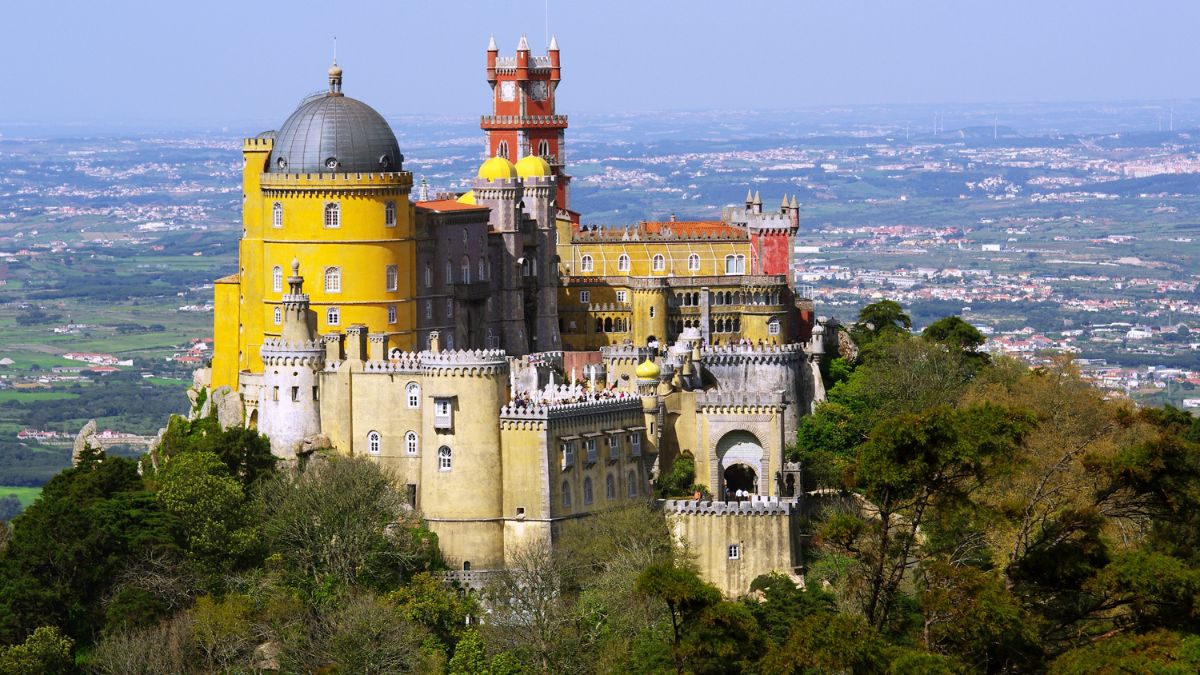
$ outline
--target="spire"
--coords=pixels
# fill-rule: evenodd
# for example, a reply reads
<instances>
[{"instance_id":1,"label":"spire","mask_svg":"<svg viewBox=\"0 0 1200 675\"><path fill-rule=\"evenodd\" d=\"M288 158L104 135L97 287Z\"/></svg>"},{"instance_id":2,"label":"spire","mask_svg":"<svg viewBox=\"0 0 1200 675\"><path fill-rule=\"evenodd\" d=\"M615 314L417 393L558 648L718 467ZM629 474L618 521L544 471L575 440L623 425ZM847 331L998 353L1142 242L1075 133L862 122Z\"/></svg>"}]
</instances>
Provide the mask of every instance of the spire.
<instances>
[{"instance_id":1,"label":"spire","mask_svg":"<svg viewBox=\"0 0 1200 675\"><path fill-rule=\"evenodd\" d=\"M328 71L329 85L329 95L334 96L342 96L342 68L336 63L336 57Z\"/></svg>"},{"instance_id":2,"label":"spire","mask_svg":"<svg viewBox=\"0 0 1200 675\"><path fill-rule=\"evenodd\" d=\"M798 202L794 194L791 199L790 207L794 209L798 209Z\"/></svg>"},{"instance_id":3,"label":"spire","mask_svg":"<svg viewBox=\"0 0 1200 675\"><path fill-rule=\"evenodd\" d=\"M499 51L493 34L489 37L489 41L487 51Z\"/></svg>"},{"instance_id":4,"label":"spire","mask_svg":"<svg viewBox=\"0 0 1200 675\"><path fill-rule=\"evenodd\" d=\"M745 202L747 206L751 205L753 202L753 196L751 190L748 188L746 197Z\"/></svg>"},{"instance_id":5,"label":"spire","mask_svg":"<svg viewBox=\"0 0 1200 675\"><path fill-rule=\"evenodd\" d=\"M761 206L762 202L759 191L755 191L753 198L753 204Z\"/></svg>"},{"instance_id":6,"label":"spire","mask_svg":"<svg viewBox=\"0 0 1200 675\"><path fill-rule=\"evenodd\" d=\"M526 34L522 34L516 51L529 51L529 47L527 39L525 35Z\"/></svg>"},{"instance_id":7,"label":"spire","mask_svg":"<svg viewBox=\"0 0 1200 675\"><path fill-rule=\"evenodd\" d=\"M781 208L782 209L787 209L789 206L789 202L788 197L785 193L782 199Z\"/></svg>"},{"instance_id":8,"label":"spire","mask_svg":"<svg viewBox=\"0 0 1200 675\"><path fill-rule=\"evenodd\" d=\"M552 36L549 46L548 51L558 51L559 49L556 36Z\"/></svg>"}]
</instances>

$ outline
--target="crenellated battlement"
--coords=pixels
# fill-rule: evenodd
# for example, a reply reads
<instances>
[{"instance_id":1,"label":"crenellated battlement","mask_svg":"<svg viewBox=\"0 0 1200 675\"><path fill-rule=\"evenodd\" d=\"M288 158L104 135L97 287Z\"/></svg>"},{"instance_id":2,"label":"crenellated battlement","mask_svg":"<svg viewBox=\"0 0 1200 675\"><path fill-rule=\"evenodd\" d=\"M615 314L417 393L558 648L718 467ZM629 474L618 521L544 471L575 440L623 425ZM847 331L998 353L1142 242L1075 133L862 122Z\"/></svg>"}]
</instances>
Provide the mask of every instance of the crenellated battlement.
<instances>
[{"instance_id":1,"label":"crenellated battlement","mask_svg":"<svg viewBox=\"0 0 1200 675\"><path fill-rule=\"evenodd\" d=\"M622 412L641 412L641 399L636 396L619 397L587 399L579 402L550 404L533 404L521 405L514 402L500 408L500 416L502 420L538 420L547 421L571 418L601 413Z\"/></svg>"},{"instance_id":2,"label":"crenellated battlement","mask_svg":"<svg viewBox=\"0 0 1200 675\"><path fill-rule=\"evenodd\" d=\"M259 136L257 137L245 138L243 142L243 151L262 152L266 152L273 149L274 141L274 136L267 137Z\"/></svg>"},{"instance_id":3,"label":"crenellated battlement","mask_svg":"<svg viewBox=\"0 0 1200 675\"><path fill-rule=\"evenodd\" d=\"M804 345L800 344L764 345L713 345L706 347L701 350L702 359L706 365L733 365L751 363L766 363L783 364L792 363L802 360L805 356Z\"/></svg>"},{"instance_id":4,"label":"crenellated battlement","mask_svg":"<svg viewBox=\"0 0 1200 675\"><path fill-rule=\"evenodd\" d=\"M686 500L666 500L662 502L663 511L669 514L717 516L768 516L792 514L795 506L793 502L757 497L750 500L729 502Z\"/></svg>"},{"instance_id":5,"label":"crenellated battlement","mask_svg":"<svg viewBox=\"0 0 1200 675\"><path fill-rule=\"evenodd\" d=\"M365 190L374 192L383 191L409 191L413 183L412 173L403 171L395 172L361 173L264 173L260 175L260 182L264 191L278 191L282 190L301 191L317 191L335 189Z\"/></svg>"},{"instance_id":6,"label":"crenellated battlement","mask_svg":"<svg viewBox=\"0 0 1200 675\"><path fill-rule=\"evenodd\" d=\"M734 391L711 390L697 393L696 405L702 409L743 410L777 411L786 408L788 401L783 392L758 392L738 390Z\"/></svg>"}]
</instances>

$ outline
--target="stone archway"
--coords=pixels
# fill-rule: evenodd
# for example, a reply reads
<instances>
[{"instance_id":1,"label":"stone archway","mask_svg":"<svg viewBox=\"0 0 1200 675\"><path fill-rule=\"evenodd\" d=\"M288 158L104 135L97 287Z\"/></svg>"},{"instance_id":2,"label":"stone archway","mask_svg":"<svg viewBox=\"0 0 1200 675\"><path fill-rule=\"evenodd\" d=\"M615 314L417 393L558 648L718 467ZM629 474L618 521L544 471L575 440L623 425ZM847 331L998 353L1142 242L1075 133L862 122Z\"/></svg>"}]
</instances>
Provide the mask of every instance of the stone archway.
<instances>
[{"instance_id":1,"label":"stone archway","mask_svg":"<svg viewBox=\"0 0 1200 675\"><path fill-rule=\"evenodd\" d=\"M718 441L716 449L718 475L721 483L718 495L724 497L741 488L753 494L766 494L766 487L762 479L764 465L766 461L764 448L757 436L746 430L735 430L727 433Z\"/></svg>"}]
</instances>

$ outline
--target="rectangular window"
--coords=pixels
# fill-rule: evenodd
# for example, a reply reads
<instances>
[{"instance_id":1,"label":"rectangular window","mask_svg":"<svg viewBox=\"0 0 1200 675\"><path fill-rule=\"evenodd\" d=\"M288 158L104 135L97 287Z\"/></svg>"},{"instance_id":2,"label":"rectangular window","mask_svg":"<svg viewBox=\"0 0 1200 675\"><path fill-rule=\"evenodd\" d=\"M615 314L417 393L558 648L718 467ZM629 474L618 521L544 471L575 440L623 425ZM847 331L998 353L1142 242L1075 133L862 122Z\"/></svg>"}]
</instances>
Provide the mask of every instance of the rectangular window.
<instances>
[{"instance_id":1,"label":"rectangular window","mask_svg":"<svg viewBox=\"0 0 1200 675\"><path fill-rule=\"evenodd\" d=\"M581 304L586 305L590 304L590 291L584 290L579 291L579 300Z\"/></svg>"},{"instance_id":2,"label":"rectangular window","mask_svg":"<svg viewBox=\"0 0 1200 675\"><path fill-rule=\"evenodd\" d=\"M778 319L773 319L768 322L768 333L771 335L780 335L780 323Z\"/></svg>"},{"instance_id":3,"label":"rectangular window","mask_svg":"<svg viewBox=\"0 0 1200 675\"><path fill-rule=\"evenodd\" d=\"M417 499L417 484L406 484L406 495L408 504L415 508Z\"/></svg>"},{"instance_id":4,"label":"rectangular window","mask_svg":"<svg viewBox=\"0 0 1200 675\"><path fill-rule=\"evenodd\" d=\"M294 402L298 402L299 398L299 387L293 386L291 389L291 400Z\"/></svg>"},{"instance_id":5,"label":"rectangular window","mask_svg":"<svg viewBox=\"0 0 1200 675\"><path fill-rule=\"evenodd\" d=\"M279 399L279 387L274 385L272 395L272 400L274 401L278 401Z\"/></svg>"},{"instance_id":6,"label":"rectangular window","mask_svg":"<svg viewBox=\"0 0 1200 675\"><path fill-rule=\"evenodd\" d=\"M387 265L385 274L386 290L390 292L398 290L398 267L395 265Z\"/></svg>"},{"instance_id":7,"label":"rectangular window","mask_svg":"<svg viewBox=\"0 0 1200 675\"><path fill-rule=\"evenodd\" d=\"M451 319L454 315L454 301L450 298L446 298L446 317Z\"/></svg>"},{"instance_id":8,"label":"rectangular window","mask_svg":"<svg viewBox=\"0 0 1200 675\"><path fill-rule=\"evenodd\" d=\"M319 401L319 390L317 386L312 386L312 401Z\"/></svg>"},{"instance_id":9,"label":"rectangular window","mask_svg":"<svg viewBox=\"0 0 1200 675\"><path fill-rule=\"evenodd\" d=\"M337 307L327 307L327 324L331 326L340 325L340 309Z\"/></svg>"},{"instance_id":10,"label":"rectangular window","mask_svg":"<svg viewBox=\"0 0 1200 675\"><path fill-rule=\"evenodd\" d=\"M585 440L585 444L587 455L587 460L588 464L594 464L597 459L597 450L595 438L589 438Z\"/></svg>"},{"instance_id":11,"label":"rectangular window","mask_svg":"<svg viewBox=\"0 0 1200 675\"><path fill-rule=\"evenodd\" d=\"M639 457L641 453L641 438L640 434L635 433L628 436L628 440L630 447L630 453L632 457Z\"/></svg>"},{"instance_id":12,"label":"rectangular window","mask_svg":"<svg viewBox=\"0 0 1200 675\"><path fill-rule=\"evenodd\" d=\"M452 427L452 402L450 398L435 398L434 423L435 428L442 429L448 429Z\"/></svg>"},{"instance_id":13,"label":"rectangular window","mask_svg":"<svg viewBox=\"0 0 1200 675\"><path fill-rule=\"evenodd\" d=\"M428 320L432 319L433 307L432 299L425 302L425 318Z\"/></svg>"},{"instance_id":14,"label":"rectangular window","mask_svg":"<svg viewBox=\"0 0 1200 675\"><path fill-rule=\"evenodd\" d=\"M574 448L572 442L565 442L561 444L561 451L562 455L561 466L563 470L570 469L574 464Z\"/></svg>"},{"instance_id":15,"label":"rectangular window","mask_svg":"<svg viewBox=\"0 0 1200 675\"><path fill-rule=\"evenodd\" d=\"M619 436L614 434L608 437L609 461L616 461L620 459L620 451Z\"/></svg>"},{"instance_id":16,"label":"rectangular window","mask_svg":"<svg viewBox=\"0 0 1200 675\"><path fill-rule=\"evenodd\" d=\"M627 302L627 291L622 290L618 290L616 293L616 298L617 302L622 303Z\"/></svg>"},{"instance_id":17,"label":"rectangular window","mask_svg":"<svg viewBox=\"0 0 1200 675\"><path fill-rule=\"evenodd\" d=\"M740 545L736 544L728 545L728 560L740 560Z\"/></svg>"}]
</instances>

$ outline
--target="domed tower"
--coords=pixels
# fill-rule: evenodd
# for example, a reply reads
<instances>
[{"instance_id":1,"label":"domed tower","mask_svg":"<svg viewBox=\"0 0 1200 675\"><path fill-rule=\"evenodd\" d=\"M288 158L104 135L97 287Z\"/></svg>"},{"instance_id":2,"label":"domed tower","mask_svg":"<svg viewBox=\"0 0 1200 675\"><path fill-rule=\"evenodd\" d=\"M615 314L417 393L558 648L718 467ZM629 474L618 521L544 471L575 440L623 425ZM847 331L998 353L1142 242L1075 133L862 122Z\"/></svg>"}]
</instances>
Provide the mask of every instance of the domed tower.
<instances>
[{"instance_id":1,"label":"domed tower","mask_svg":"<svg viewBox=\"0 0 1200 675\"><path fill-rule=\"evenodd\" d=\"M298 448L305 438L321 432L319 374L324 367L324 346L315 333L316 317L309 305L309 296L303 292L303 278L299 274L299 260L292 260L291 274L288 278L288 293L282 296L282 336L268 338L261 347L261 357L264 367L262 385L259 398L259 431L270 439L273 454L284 459L294 459Z\"/></svg>"},{"instance_id":2,"label":"domed tower","mask_svg":"<svg viewBox=\"0 0 1200 675\"><path fill-rule=\"evenodd\" d=\"M413 177L402 169L403 158L393 131L381 115L365 103L343 95L343 69L335 63L328 71L328 90L305 99L277 131L246 140L243 150L244 222L239 274L221 280L217 286L213 384L237 386L238 372L261 372L260 348L267 340L281 336L284 310L284 272L293 257L310 275L309 293L319 333L335 332L353 324L365 324L371 333L387 333L390 343L403 349L412 349L415 341L415 247L412 210L408 200Z\"/></svg>"},{"instance_id":3,"label":"domed tower","mask_svg":"<svg viewBox=\"0 0 1200 675\"><path fill-rule=\"evenodd\" d=\"M539 274L538 264L526 257L525 239L521 229L522 213L520 206L524 193L521 179L514 164L503 157L491 157L480 166L472 188L475 204L490 208L489 224L493 232L500 237L502 245L497 262L493 270L493 302L497 303L497 316L501 317L500 326L502 348L510 354L522 355L530 352L529 330L526 321L526 312L536 310L531 304L528 308L524 295L525 278Z\"/></svg>"}]
</instances>

